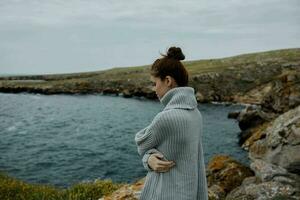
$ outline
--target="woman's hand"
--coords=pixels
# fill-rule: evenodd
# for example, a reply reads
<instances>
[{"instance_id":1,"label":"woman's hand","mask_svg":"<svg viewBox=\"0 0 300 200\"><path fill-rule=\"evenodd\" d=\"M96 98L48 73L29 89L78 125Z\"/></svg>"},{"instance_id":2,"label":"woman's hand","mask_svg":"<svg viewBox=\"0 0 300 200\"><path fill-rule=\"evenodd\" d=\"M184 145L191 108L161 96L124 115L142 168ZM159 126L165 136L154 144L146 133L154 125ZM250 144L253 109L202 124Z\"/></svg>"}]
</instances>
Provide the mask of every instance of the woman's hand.
<instances>
[{"instance_id":1,"label":"woman's hand","mask_svg":"<svg viewBox=\"0 0 300 200\"><path fill-rule=\"evenodd\" d=\"M164 157L163 155L158 153L153 153L155 154L151 154L148 159L148 164L152 170L156 171L157 172L168 172L172 166L173 167L175 164L175 162L171 161L164 160L163 161Z\"/></svg>"}]
</instances>

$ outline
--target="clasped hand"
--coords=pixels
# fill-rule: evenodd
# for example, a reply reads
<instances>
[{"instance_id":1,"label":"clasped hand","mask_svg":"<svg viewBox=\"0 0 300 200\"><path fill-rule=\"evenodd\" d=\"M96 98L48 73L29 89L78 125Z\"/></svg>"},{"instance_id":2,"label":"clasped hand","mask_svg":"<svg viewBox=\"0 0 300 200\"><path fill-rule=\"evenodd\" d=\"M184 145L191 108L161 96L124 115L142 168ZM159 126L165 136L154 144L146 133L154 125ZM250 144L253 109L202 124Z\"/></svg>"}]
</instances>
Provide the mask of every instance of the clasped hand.
<instances>
[{"instance_id":1,"label":"clasped hand","mask_svg":"<svg viewBox=\"0 0 300 200\"><path fill-rule=\"evenodd\" d=\"M166 160L162 154L156 153L154 153L150 155L148 159L148 164L152 170L156 171L157 172L168 172L175 164L175 162L174 161L170 161Z\"/></svg>"}]
</instances>

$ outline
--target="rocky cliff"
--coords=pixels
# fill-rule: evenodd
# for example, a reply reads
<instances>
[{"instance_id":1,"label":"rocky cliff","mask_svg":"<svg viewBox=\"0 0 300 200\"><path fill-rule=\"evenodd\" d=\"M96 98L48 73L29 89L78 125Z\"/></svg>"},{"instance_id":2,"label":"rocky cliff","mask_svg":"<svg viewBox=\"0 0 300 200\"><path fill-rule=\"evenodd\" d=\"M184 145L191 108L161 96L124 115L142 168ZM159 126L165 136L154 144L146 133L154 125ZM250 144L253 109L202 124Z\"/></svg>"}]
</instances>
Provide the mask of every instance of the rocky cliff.
<instances>
[{"instance_id":1,"label":"rocky cliff","mask_svg":"<svg viewBox=\"0 0 300 200\"><path fill-rule=\"evenodd\" d=\"M261 104L263 101L268 102L275 101L270 93L283 87L278 80L279 77L289 74L286 81L292 84L296 81L299 81L300 55L300 49L296 48L240 55L227 58L192 61L183 62L190 74L190 85L195 88L198 102L210 102L214 101L225 102L235 102L255 104ZM26 76L4 77L0 78L0 92L28 92L48 94L57 94L61 93L72 94L77 94L96 93L122 95L123 97L142 96L146 98L153 99L157 98L155 94L151 89L151 83L149 79L149 65L145 66L122 68L115 68L103 71L85 73L67 74ZM298 101L296 92L298 88L293 88L292 95L289 96L289 102ZM282 93L287 94L289 90ZM265 98L269 95L269 99Z\"/></svg>"},{"instance_id":2,"label":"rocky cliff","mask_svg":"<svg viewBox=\"0 0 300 200\"><path fill-rule=\"evenodd\" d=\"M296 199L300 199L300 118L300 104L298 106L289 110L269 121L260 124L250 128L248 132L249 136L242 145L242 147L249 151L249 157L251 161L250 168L255 172L255 176L244 179L241 185L233 190L227 195L226 199ZM254 113L253 110L250 112Z\"/></svg>"}]
</instances>

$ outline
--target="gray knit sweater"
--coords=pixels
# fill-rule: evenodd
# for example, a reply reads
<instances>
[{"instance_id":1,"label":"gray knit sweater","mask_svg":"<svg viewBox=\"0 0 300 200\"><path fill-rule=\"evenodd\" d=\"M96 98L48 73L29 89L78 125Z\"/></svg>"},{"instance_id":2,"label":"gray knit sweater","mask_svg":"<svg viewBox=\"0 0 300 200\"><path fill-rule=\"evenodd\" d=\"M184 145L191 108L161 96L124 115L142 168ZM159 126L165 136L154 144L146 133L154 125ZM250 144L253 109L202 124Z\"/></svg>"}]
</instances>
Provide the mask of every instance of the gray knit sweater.
<instances>
[{"instance_id":1,"label":"gray knit sweater","mask_svg":"<svg viewBox=\"0 0 300 200\"><path fill-rule=\"evenodd\" d=\"M135 141L137 146L138 152L142 159L143 165L148 172L143 189L141 193L140 200L208 200L208 195L202 144L203 123L201 114L197 107L197 102L194 93L193 87L175 87L166 92L164 96L159 101L165 106L163 110L156 115L150 125L139 131L135 134ZM170 169L170 171L161 173L153 171L148 165L147 161L150 155L155 152L162 153L167 160L175 161L175 166Z\"/></svg>"}]
</instances>

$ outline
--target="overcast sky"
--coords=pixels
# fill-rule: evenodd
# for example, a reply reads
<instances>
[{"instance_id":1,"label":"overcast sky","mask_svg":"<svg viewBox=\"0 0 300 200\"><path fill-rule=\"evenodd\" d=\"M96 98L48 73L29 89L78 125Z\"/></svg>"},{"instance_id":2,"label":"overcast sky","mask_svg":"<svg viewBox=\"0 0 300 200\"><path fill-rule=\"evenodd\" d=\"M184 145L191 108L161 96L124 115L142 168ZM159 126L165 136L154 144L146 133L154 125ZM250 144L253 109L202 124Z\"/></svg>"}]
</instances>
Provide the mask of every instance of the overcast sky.
<instances>
[{"instance_id":1,"label":"overcast sky","mask_svg":"<svg viewBox=\"0 0 300 200\"><path fill-rule=\"evenodd\" d=\"M156 58L160 57L159 52L164 53L169 46L180 46L188 60L224 57L253 52L285 48L300 47L300 0L253 0L249 1L241 0L228 0L224 1L216 0L153 0L149 1L133 0L91 0L87 1L73 0L64 1L60 0L45 1L35 0L0 0L0 74L43 74L94 71L116 67L134 66L151 64Z\"/></svg>"}]
</instances>

